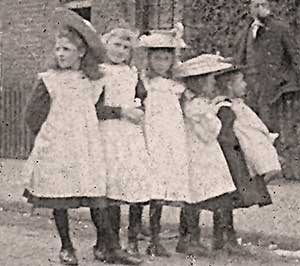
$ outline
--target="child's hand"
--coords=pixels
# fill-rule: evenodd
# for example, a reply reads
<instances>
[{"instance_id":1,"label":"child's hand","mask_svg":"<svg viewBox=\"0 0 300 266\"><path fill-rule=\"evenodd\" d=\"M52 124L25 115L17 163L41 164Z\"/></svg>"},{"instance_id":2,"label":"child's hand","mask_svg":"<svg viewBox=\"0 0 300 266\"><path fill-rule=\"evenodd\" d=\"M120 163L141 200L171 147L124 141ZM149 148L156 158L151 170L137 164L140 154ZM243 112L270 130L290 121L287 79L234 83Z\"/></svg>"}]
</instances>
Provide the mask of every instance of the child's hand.
<instances>
[{"instance_id":1,"label":"child's hand","mask_svg":"<svg viewBox=\"0 0 300 266\"><path fill-rule=\"evenodd\" d=\"M142 110L135 108L125 108L121 110L124 117L135 124L139 124L141 121L144 115L144 112Z\"/></svg>"},{"instance_id":2,"label":"child's hand","mask_svg":"<svg viewBox=\"0 0 300 266\"><path fill-rule=\"evenodd\" d=\"M279 133L270 133L269 136L273 144L274 144L275 140L279 137Z\"/></svg>"}]
</instances>

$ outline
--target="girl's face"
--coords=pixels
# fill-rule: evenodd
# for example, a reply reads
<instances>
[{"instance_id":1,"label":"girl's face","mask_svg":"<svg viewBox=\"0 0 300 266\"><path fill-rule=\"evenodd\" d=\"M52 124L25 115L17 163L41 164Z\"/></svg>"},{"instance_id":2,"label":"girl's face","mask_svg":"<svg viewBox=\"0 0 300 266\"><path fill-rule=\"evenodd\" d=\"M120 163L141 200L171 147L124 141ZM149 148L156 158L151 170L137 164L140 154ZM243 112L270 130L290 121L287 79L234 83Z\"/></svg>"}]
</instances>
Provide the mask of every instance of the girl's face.
<instances>
[{"instance_id":1,"label":"girl's face","mask_svg":"<svg viewBox=\"0 0 300 266\"><path fill-rule=\"evenodd\" d=\"M174 60L174 55L171 51L160 49L156 49L152 51L151 51L149 55L149 63L153 71L160 76L167 76L168 72L171 68L173 66Z\"/></svg>"},{"instance_id":2,"label":"girl's face","mask_svg":"<svg viewBox=\"0 0 300 266\"><path fill-rule=\"evenodd\" d=\"M81 59L84 55L85 51L82 50L84 49L78 49L76 45L71 42L68 38L64 37L58 37L56 38L55 51L55 56L57 60L59 67L63 69L69 69L67 68L74 69L80 69Z\"/></svg>"},{"instance_id":3,"label":"girl's face","mask_svg":"<svg viewBox=\"0 0 300 266\"><path fill-rule=\"evenodd\" d=\"M115 64L118 64L123 63L128 61L130 57L131 47L131 45L130 41L127 41L123 39L118 36L111 36L107 42L106 48L107 50L107 56L110 61Z\"/></svg>"},{"instance_id":4,"label":"girl's face","mask_svg":"<svg viewBox=\"0 0 300 266\"><path fill-rule=\"evenodd\" d=\"M247 84L244 79L244 75L241 73L236 73L238 74L234 74L231 81L229 85L229 91L230 89L234 97L238 97L238 98L246 96L246 91L247 93L246 87L247 89Z\"/></svg>"}]
</instances>

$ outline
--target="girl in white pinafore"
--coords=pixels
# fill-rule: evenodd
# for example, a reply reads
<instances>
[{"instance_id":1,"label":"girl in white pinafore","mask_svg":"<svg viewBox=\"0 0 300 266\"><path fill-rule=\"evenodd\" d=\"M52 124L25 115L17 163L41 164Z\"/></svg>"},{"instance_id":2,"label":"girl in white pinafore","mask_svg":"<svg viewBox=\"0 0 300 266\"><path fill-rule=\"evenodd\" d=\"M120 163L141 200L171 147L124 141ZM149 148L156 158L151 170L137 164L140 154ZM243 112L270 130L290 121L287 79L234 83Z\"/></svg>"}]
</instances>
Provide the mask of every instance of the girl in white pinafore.
<instances>
[{"instance_id":1,"label":"girl in white pinafore","mask_svg":"<svg viewBox=\"0 0 300 266\"><path fill-rule=\"evenodd\" d=\"M184 104L185 124L187 132L187 137L189 161L189 183L190 203L194 203L183 208L181 212L179 231L180 236L176 249L177 253L183 253L189 255L206 255L207 249L199 243L200 237L199 219L200 211L204 203L214 198L235 190L235 186L225 158L217 139L222 126L221 121L217 118L218 107L215 106L213 99L217 96L217 92L215 88L215 80L213 76L209 74L218 70L218 68L222 69L223 65L211 64L209 56L199 56L183 63L175 69L175 73L176 77L184 79L187 89L184 95Z\"/></svg>"},{"instance_id":2,"label":"girl in white pinafore","mask_svg":"<svg viewBox=\"0 0 300 266\"><path fill-rule=\"evenodd\" d=\"M180 83L172 79L171 73L176 62L176 50L186 46L182 38L182 26L178 24L175 29L170 31L164 30L151 31L149 36L144 35L140 37L140 46L147 49L147 58L148 68L141 78L147 94L145 101L145 135L147 148L150 154L152 171L153 177L152 182L150 210L150 221L151 241L146 253L153 256L171 256L159 242L160 222L163 204L181 205L183 203L189 201L188 176L188 163L186 137L183 115L179 99L186 88Z\"/></svg>"},{"instance_id":3,"label":"girl in white pinafore","mask_svg":"<svg viewBox=\"0 0 300 266\"><path fill-rule=\"evenodd\" d=\"M110 200L109 213L109 222L112 226L113 232L112 244L115 248L118 255L123 258L122 264L140 264L141 260L129 254L121 249L119 233L120 229L120 221L121 213L120 204L127 203L131 204L129 212L129 229L132 225L132 211L136 207L139 211L143 204L148 203L150 199L150 191L149 189L152 178L150 166L150 160L146 148L143 130L144 111L143 110L143 95L139 95L138 84L138 73L135 67L130 65L132 50L136 41L136 33L129 28L126 24L122 25L101 36L101 38L106 48L106 63L99 66L104 75L99 93L96 89L94 95L100 99L96 105L100 128L100 134L104 137L105 143L105 154L107 166L107 196ZM103 260L104 249L102 253L97 251L96 256L99 260Z\"/></svg>"},{"instance_id":4,"label":"girl in white pinafore","mask_svg":"<svg viewBox=\"0 0 300 266\"><path fill-rule=\"evenodd\" d=\"M97 230L97 238L102 237L110 238L108 224L103 234L99 235L99 222L103 217L99 216L99 209L106 209L106 167L102 139L98 130L98 121L95 106L97 99L93 97L93 89L99 87L101 75L97 65L104 60L104 48L99 40L95 30L90 23L71 10L58 7L54 12L53 20L56 26L55 45L53 61L46 72L39 74L38 80L26 107L25 120L35 138L34 146L27 163L26 172L31 179L31 183L25 190L24 195L35 207L52 208L56 227L62 244L59 256L61 261L65 265L79 265L69 233L68 208L91 207L91 216Z\"/></svg>"},{"instance_id":5,"label":"girl in white pinafore","mask_svg":"<svg viewBox=\"0 0 300 266\"><path fill-rule=\"evenodd\" d=\"M144 203L150 200L149 188L150 172L150 163L148 154L146 150L143 132L143 118L144 114L141 104L141 100L136 90L138 79L137 69L133 66L127 64L128 57L132 48L132 40L128 40L130 31L126 29L117 29L104 36L108 39L104 41L108 47L108 63L103 64L99 67L104 74L100 93L96 93L102 102L102 111L100 124L100 128L105 140L105 150L107 166L107 173L108 177L107 184L107 197L114 200L129 203ZM121 56L120 51L115 54L115 42L119 42L127 47L126 56ZM114 46L113 50L109 46Z\"/></svg>"}]
</instances>

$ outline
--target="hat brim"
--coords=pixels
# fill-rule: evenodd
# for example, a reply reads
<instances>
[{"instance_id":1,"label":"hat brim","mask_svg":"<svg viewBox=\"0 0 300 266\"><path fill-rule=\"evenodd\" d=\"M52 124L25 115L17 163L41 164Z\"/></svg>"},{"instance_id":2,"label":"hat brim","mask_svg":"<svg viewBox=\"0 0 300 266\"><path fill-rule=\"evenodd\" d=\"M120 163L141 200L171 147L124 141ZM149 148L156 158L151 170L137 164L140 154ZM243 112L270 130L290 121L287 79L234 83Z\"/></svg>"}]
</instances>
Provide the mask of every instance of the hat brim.
<instances>
[{"instance_id":1,"label":"hat brim","mask_svg":"<svg viewBox=\"0 0 300 266\"><path fill-rule=\"evenodd\" d=\"M77 31L87 43L88 47L92 52L100 63L104 62L105 54L105 49L99 38L95 29L89 22L73 11L62 7L59 7L54 10L52 20L55 29L65 26L71 27Z\"/></svg>"},{"instance_id":2,"label":"hat brim","mask_svg":"<svg viewBox=\"0 0 300 266\"><path fill-rule=\"evenodd\" d=\"M187 47L186 43L182 40L178 41L174 40L174 38L167 35L166 36L162 35L161 36L156 34L156 35L153 36L149 35L148 36L146 35L141 36L139 41L138 44L139 47L150 48L172 48L177 49L175 48L180 48L182 49Z\"/></svg>"},{"instance_id":3,"label":"hat brim","mask_svg":"<svg viewBox=\"0 0 300 266\"><path fill-rule=\"evenodd\" d=\"M230 73L239 72L243 72L245 70L252 68L251 66L247 65L235 65L231 67L230 68L221 70L214 73L215 76L219 76Z\"/></svg>"},{"instance_id":4,"label":"hat brim","mask_svg":"<svg viewBox=\"0 0 300 266\"><path fill-rule=\"evenodd\" d=\"M193 67L189 67L185 66L181 67L180 66L176 69L175 67L174 74L177 78L182 78L194 76L201 76L211 74L215 74L224 71L232 67L228 64L227 68L225 69L223 69L227 66L224 65L220 66L213 66L201 67L197 66Z\"/></svg>"}]
</instances>

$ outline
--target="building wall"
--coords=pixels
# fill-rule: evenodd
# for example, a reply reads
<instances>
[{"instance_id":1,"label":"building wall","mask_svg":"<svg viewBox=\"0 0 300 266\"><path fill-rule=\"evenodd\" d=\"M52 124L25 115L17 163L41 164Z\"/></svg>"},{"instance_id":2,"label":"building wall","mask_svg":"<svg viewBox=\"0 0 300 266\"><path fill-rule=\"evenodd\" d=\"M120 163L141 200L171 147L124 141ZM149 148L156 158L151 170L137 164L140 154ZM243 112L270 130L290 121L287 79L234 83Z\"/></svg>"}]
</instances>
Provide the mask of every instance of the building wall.
<instances>
[{"instance_id":1,"label":"building wall","mask_svg":"<svg viewBox=\"0 0 300 266\"><path fill-rule=\"evenodd\" d=\"M0 12L1 24L0 30L1 34L1 66L0 85L2 89L0 91L0 157L19 158L27 158L33 139L23 122L24 108L26 101L34 83L37 73L43 70L44 63L53 46L53 39L50 20L52 11L58 6L71 1L47 0L1 0ZM91 2L92 8L92 22L100 33L104 32L107 28L117 20L123 18L130 23L134 25L135 15L135 1L117 0L96 0L84 2Z\"/></svg>"},{"instance_id":2,"label":"building wall","mask_svg":"<svg viewBox=\"0 0 300 266\"><path fill-rule=\"evenodd\" d=\"M46 58L53 46L53 38L51 37L50 16L53 9L62 3L58 0L0 0L0 50L1 59L0 90L0 157L10 157L25 158L28 154L32 140L24 125L23 118L24 105L32 87L37 72L41 71ZM91 2L91 20L100 34L106 32L115 25L119 25L124 20L133 26L139 28L141 32L151 29L160 28L167 29L172 28L177 21L182 21L185 26L185 38L190 47L182 54L185 59L203 52L214 52L219 51L223 54L230 55L234 36L247 16L247 7L249 0L159 0L91 0L83 2ZM292 22L294 0L273 1L275 14ZM73 2L69 0L62 0L62 2Z\"/></svg>"}]
</instances>

